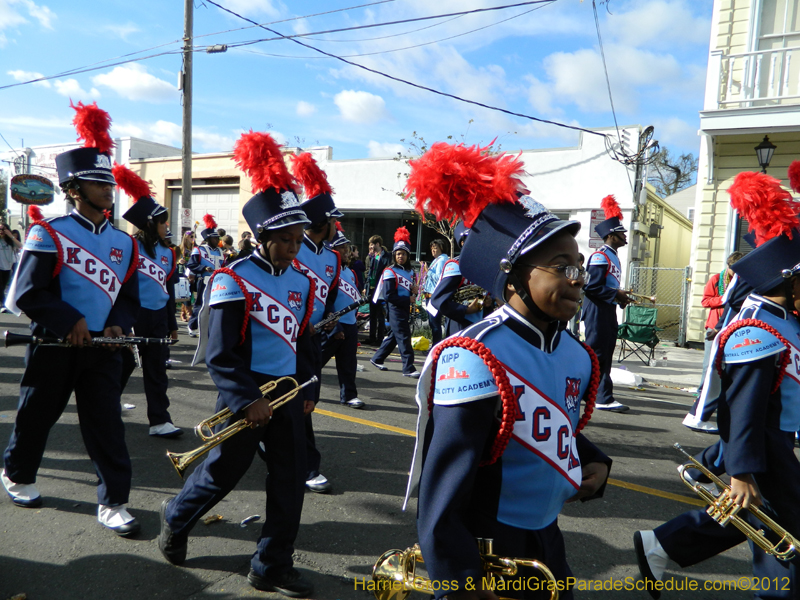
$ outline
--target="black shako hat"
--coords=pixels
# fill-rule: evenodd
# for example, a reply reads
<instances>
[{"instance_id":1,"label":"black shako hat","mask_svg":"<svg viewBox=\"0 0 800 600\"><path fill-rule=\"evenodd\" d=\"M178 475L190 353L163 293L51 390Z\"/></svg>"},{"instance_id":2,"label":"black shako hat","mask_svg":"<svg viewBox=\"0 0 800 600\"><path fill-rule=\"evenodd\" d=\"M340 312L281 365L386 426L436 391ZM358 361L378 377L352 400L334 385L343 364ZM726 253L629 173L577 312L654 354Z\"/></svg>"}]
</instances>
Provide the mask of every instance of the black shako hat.
<instances>
[{"instance_id":1,"label":"black shako hat","mask_svg":"<svg viewBox=\"0 0 800 600\"><path fill-rule=\"evenodd\" d=\"M242 213L251 231L259 233L265 230L273 230L299 223L306 225L311 223L302 209L299 200L294 192L290 190L284 190L280 192L272 188L254 195L243 207Z\"/></svg>"},{"instance_id":2,"label":"black shako hat","mask_svg":"<svg viewBox=\"0 0 800 600\"><path fill-rule=\"evenodd\" d=\"M518 258L541 244L560 231L566 231L575 236L582 225L577 221L563 221L551 213L541 204L529 196L521 196L516 203L500 203L487 205L473 223L461 253L460 270L464 277L486 290L495 298L505 298L504 293L508 276Z\"/></svg>"}]
</instances>

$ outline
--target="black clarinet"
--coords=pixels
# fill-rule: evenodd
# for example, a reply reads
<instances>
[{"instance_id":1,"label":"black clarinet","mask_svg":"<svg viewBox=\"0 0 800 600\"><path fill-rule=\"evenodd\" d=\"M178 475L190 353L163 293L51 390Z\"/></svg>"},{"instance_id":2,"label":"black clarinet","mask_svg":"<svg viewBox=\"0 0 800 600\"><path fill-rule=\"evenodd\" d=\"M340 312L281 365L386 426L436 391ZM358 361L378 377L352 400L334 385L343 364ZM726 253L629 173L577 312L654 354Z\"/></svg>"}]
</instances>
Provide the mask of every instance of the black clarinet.
<instances>
[{"instance_id":1,"label":"black clarinet","mask_svg":"<svg viewBox=\"0 0 800 600\"><path fill-rule=\"evenodd\" d=\"M146 345L172 345L178 341L171 338L124 337L113 338L109 337L93 337L90 347L108 345L123 346ZM4 335L5 347L21 345L56 346L72 347L73 346L63 339L54 337L39 337L31 335L18 334L13 332L5 331Z\"/></svg>"},{"instance_id":2,"label":"black clarinet","mask_svg":"<svg viewBox=\"0 0 800 600\"><path fill-rule=\"evenodd\" d=\"M330 314L321 320L314 326L315 330L315 334L320 333L325 326L338 319L342 316L356 309L362 305L364 301L357 301L336 312Z\"/></svg>"}]
</instances>

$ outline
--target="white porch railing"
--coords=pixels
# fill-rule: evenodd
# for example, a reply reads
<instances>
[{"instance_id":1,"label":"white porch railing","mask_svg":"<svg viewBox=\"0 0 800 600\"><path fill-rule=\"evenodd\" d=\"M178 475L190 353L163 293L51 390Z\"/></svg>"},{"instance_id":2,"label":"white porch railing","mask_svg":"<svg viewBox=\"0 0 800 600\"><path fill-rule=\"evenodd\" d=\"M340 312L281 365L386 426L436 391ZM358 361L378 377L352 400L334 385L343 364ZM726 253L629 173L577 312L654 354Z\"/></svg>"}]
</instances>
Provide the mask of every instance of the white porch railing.
<instances>
[{"instance_id":1,"label":"white porch railing","mask_svg":"<svg viewBox=\"0 0 800 600\"><path fill-rule=\"evenodd\" d=\"M707 86L713 86L713 94L706 94L707 109L737 108L800 103L800 47L757 51L737 54L723 55L722 51L713 51L710 56Z\"/></svg>"}]
</instances>

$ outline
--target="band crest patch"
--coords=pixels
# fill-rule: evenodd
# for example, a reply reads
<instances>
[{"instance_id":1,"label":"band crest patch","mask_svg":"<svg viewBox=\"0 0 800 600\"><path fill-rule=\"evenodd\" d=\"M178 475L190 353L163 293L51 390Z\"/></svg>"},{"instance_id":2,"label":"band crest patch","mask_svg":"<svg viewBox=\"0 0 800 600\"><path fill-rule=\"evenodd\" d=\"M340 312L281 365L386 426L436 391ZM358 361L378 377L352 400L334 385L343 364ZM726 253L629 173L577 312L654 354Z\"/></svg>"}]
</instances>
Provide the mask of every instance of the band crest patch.
<instances>
[{"instance_id":1,"label":"band crest patch","mask_svg":"<svg viewBox=\"0 0 800 600\"><path fill-rule=\"evenodd\" d=\"M566 409L572 412L576 411L580 404L580 386L581 380L578 378L574 378L566 377L565 402Z\"/></svg>"},{"instance_id":2,"label":"band crest patch","mask_svg":"<svg viewBox=\"0 0 800 600\"><path fill-rule=\"evenodd\" d=\"M109 257L110 261L116 264L121 264L123 259L123 250L120 248L114 248L112 247L110 251Z\"/></svg>"},{"instance_id":3,"label":"band crest patch","mask_svg":"<svg viewBox=\"0 0 800 600\"><path fill-rule=\"evenodd\" d=\"M303 304L302 301L302 295L300 291L288 291L288 303L291 308L296 310L301 308Z\"/></svg>"}]
</instances>

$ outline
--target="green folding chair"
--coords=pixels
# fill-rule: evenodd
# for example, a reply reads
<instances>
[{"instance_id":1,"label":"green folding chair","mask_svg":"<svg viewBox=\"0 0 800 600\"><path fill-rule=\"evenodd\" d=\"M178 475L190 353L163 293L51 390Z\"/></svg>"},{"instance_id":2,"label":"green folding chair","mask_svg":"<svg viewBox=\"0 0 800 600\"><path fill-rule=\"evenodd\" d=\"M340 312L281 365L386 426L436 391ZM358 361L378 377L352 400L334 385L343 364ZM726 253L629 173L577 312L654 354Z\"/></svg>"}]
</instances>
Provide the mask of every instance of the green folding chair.
<instances>
[{"instance_id":1,"label":"green folding chair","mask_svg":"<svg viewBox=\"0 0 800 600\"><path fill-rule=\"evenodd\" d=\"M623 323L618 326L618 338L621 342L618 363L633 355L640 359L644 364L648 364L654 359L655 349L659 342L657 332L663 329L656 326L657 320L657 308L632 304L625 308Z\"/></svg>"}]
</instances>

